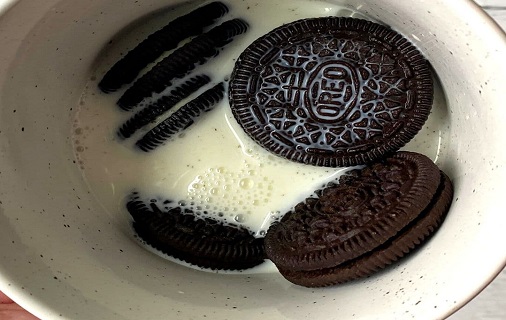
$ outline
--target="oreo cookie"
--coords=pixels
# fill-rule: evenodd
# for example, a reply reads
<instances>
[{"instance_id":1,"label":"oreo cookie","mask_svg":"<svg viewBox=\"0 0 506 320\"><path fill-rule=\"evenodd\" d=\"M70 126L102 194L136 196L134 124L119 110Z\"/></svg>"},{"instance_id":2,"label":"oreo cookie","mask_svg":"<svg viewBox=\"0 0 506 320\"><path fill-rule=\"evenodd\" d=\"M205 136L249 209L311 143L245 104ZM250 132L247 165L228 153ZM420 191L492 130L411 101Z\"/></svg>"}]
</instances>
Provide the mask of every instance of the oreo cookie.
<instances>
[{"instance_id":1,"label":"oreo cookie","mask_svg":"<svg viewBox=\"0 0 506 320\"><path fill-rule=\"evenodd\" d=\"M212 110L217 103L223 99L225 91L224 83L219 83L219 84L204 92L196 98L186 104L173 113L163 121L153 128L140 139L136 142L136 146L143 151L148 152L153 150L170 138L176 134L188 128L194 123L195 119L199 117L204 113Z\"/></svg>"},{"instance_id":2,"label":"oreo cookie","mask_svg":"<svg viewBox=\"0 0 506 320\"><path fill-rule=\"evenodd\" d=\"M187 80L179 86L171 90L169 94L159 99L145 107L127 120L118 130L117 135L123 139L128 138L134 134L138 130L156 120L160 116L175 106L175 105L191 95L203 86L209 83L211 79L206 75L198 75Z\"/></svg>"},{"instance_id":3,"label":"oreo cookie","mask_svg":"<svg viewBox=\"0 0 506 320\"><path fill-rule=\"evenodd\" d=\"M196 9L189 13L175 19L159 30L151 34L111 67L111 68L104 76L98 85L101 90L106 93L115 91L125 84L132 82L140 72L144 68L150 63L154 61L164 53L177 47L180 42L187 38L201 34L205 28L213 23L228 12L228 7L220 2L213 2Z\"/></svg>"},{"instance_id":4,"label":"oreo cookie","mask_svg":"<svg viewBox=\"0 0 506 320\"><path fill-rule=\"evenodd\" d=\"M229 95L230 104L235 118L249 136L266 149L290 160L318 166L351 166L368 163L393 153L412 139L424 124L431 110L433 97L433 82L429 64L416 47L401 35L388 27L368 21L353 18L330 17L301 20L281 26L253 42L239 57L231 77Z\"/></svg>"},{"instance_id":5,"label":"oreo cookie","mask_svg":"<svg viewBox=\"0 0 506 320\"><path fill-rule=\"evenodd\" d=\"M453 197L453 188L450 180L430 159L423 155L409 152L399 152L393 156L360 170L356 170L340 178L339 184L326 187L319 194L317 198L311 198L299 204L268 230L265 240L266 255L274 262L283 276L293 283L309 287L318 287L331 285L367 276L394 262L418 246L437 230L448 211Z\"/></svg>"},{"instance_id":6,"label":"oreo cookie","mask_svg":"<svg viewBox=\"0 0 506 320\"><path fill-rule=\"evenodd\" d=\"M127 89L117 102L118 106L125 110L131 109L139 103L145 98L149 97L154 93L160 93L166 88L172 85L172 81L177 78L182 78L185 76L198 65L204 64L208 59L219 55L221 49L233 40L236 36L246 32L248 28L248 24L244 21L240 19L233 19L224 22L205 33L194 38L188 43L177 49L168 56L158 63L150 70L135 81L131 87Z\"/></svg>"},{"instance_id":7,"label":"oreo cookie","mask_svg":"<svg viewBox=\"0 0 506 320\"><path fill-rule=\"evenodd\" d=\"M165 201L166 210L160 209L156 202L146 202L140 199L135 193L127 204L127 208L134 221L133 226L139 237L150 245L166 254L195 265L205 268L225 270L239 270L251 268L262 263L265 258L263 238L255 238L250 231L240 226L230 225L225 225L210 218L200 217L190 209L184 209L176 205L170 206L171 201Z\"/></svg>"}]
</instances>

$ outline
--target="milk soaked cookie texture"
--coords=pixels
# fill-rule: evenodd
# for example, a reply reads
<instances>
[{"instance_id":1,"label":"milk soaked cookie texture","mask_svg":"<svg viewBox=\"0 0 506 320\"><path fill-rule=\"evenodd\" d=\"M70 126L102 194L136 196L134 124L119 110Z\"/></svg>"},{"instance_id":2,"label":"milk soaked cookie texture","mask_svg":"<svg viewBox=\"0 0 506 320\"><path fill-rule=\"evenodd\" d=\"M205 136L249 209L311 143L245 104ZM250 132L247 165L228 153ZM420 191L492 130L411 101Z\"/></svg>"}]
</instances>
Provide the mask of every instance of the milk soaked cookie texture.
<instances>
[{"instance_id":1,"label":"milk soaked cookie texture","mask_svg":"<svg viewBox=\"0 0 506 320\"><path fill-rule=\"evenodd\" d=\"M118 90L122 86L133 81L146 66L154 61L167 51L176 48L180 42L189 37L197 35L202 33L206 27L212 24L218 19L228 12L228 7L224 4L220 2L213 2L196 9L185 15L178 17L162 28L151 34L144 40L131 50L121 59L111 67L111 68L103 77L98 86L103 92L108 93Z\"/></svg>"},{"instance_id":2,"label":"milk soaked cookie texture","mask_svg":"<svg viewBox=\"0 0 506 320\"><path fill-rule=\"evenodd\" d=\"M127 208L134 220L134 227L139 236L150 245L164 253L198 266L213 269L222 269L231 270L251 268L263 262L265 258L263 238L257 238L246 228L236 225L226 225L215 220L207 218L199 218L195 212L189 209L184 209L177 205L169 205L173 202L169 200L163 201L162 206L152 200L148 202L142 200L135 192L127 203Z\"/></svg>"},{"instance_id":3,"label":"milk soaked cookie texture","mask_svg":"<svg viewBox=\"0 0 506 320\"><path fill-rule=\"evenodd\" d=\"M117 62L104 62L103 80L89 83L109 95L96 94L87 88L76 121L79 125L78 161L91 188L110 212L127 211L132 219L132 227L144 244L198 268L217 270L253 270L270 257L286 279L302 286L319 286L337 283L370 273L385 266L373 262L380 254L367 258L367 250L360 245L341 254L342 261L330 260L324 265L300 266L295 260L287 264L270 249L265 254L264 238L266 234L275 234L294 211L309 211L309 204L318 201L329 207L340 207L336 195L329 195L330 186L340 186L339 178L359 162L374 165L406 143L420 129L428 115L432 101L432 82L426 61L406 39L385 27L359 19L327 17L347 10L321 2L304 9L304 2L282 0L258 4L216 2L177 8L161 29L175 39L160 52L156 52L158 62L142 67L130 59L155 43L160 33L152 33L136 47L136 42L125 47L136 48ZM269 142L262 144L252 133L264 130L273 138L286 144L288 133L306 146L311 155L302 157ZM191 35L174 33L193 15L204 19ZM378 248L394 240L388 233L376 239ZM440 135L426 134L435 140L434 152L439 152ZM262 128L250 123L251 117L264 121ZM287 224L302 232L312 232L309 228ZM261 50L261 54L246 59L247 54ZM324 148L337 147L331 156ZM335 268L349 270L336 276ZM130 76L122 78L120 69ZM436 129L440 124L428 122Z\"/></svg>"},{"instance_id":4,"label":"milk soaked cookie texture","mask_svg":"<svg viewBox=\"0 0 506 320\"><path fill-rule=\"evenodd\" d=\"M130 109L154 93L159 93L174 83L174 79L182 78L186 76L197 66L204 63L208 59L212 58L220 54L222 48L231 42L237 36L247 31L248 27L247 23L240 19L233 19L224 22L209 31L194 38L188 43L177 49L157 64L145 74L140 77L128 88L117 102L118 106L126 110Z\"/></svg>"},{"instance_id":5,"label":"milk soaked cookie texture","mask_svg":"<svg viewBox=\"0 0 506 320\"><path fill-rule=\"evenodd\" d=\"M218 102L224 98L224 92L225 90L223 82L206 91L180 108L152 129L136 142L136 146L142 150L148 152L156 148L171 137L183 131L193 124L196 118L203 114L202 113L212 110Z\"/></svg>"}]
</instances>

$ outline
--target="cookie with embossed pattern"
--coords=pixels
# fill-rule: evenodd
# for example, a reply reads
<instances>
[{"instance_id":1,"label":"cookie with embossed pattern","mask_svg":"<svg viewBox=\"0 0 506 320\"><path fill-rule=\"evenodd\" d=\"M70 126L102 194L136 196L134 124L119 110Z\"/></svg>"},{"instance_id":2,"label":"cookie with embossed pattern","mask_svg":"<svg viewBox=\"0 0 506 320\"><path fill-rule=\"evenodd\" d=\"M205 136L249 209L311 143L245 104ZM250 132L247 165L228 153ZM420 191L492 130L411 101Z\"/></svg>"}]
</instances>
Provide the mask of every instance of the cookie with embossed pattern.
<instances>
[{"instance_id":1,"label":"cookie with embossed pattern","mask_svg":"<svg viewBox=\"0 0 506 320\"><path fill-rule=\"evenodd\" d=\"M278 223L268 230L265 240L266 255L275 263L282 275L291 282L308 287L317 287L335 284L370 275L397 260L418 246L437 230L449 209L453 195L453 188L450 180L430 159L420 154L408 152L400 152L391 157L342 177L338 184L329 186L322 190L316 198L311 198L299 204Z\"/></svg>"},{"instance_id":2,"label":"cookie with embossed pattern","mask_svg":"<svg viewBox=\"0 0 506 320\"><path fill-rule=\"evenodd\" d=\"M277 28L253 42L240 56L234 68L229 87L229 100L235 118L249 136L266 149L278 155L294 161L320 166L348 166L368 163L394 152L411 140L422 127L429 115L433 98L433 84L429 64L417 48L401 35L388 27L368 21L351 18L329 17L300 20Z\"/></svg>"}]
</instances>

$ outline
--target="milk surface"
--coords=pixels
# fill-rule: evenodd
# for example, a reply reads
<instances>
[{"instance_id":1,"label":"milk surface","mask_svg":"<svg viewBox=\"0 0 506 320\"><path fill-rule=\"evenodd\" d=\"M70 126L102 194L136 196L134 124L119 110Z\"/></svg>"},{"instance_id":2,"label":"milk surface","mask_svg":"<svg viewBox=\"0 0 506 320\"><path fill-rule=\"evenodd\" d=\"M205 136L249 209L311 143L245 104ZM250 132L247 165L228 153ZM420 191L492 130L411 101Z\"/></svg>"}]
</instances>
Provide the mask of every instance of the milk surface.
<instances>
[{"instance_id":1,"label":"milk surface","mask_svg":"<svg viewBox=\"0 0 506 320\"><path fill-rule=\"evenodd\" d=\"M150 18L117 40L108 48L83 93L75 120L72 135L77 162L90 189L109 214L122 217L126 222L130 220L125 204L132 192L137 192L145 199L171 200L174 204L191 208L199 215L213 218L227 223L240 224L251 230L257 236L264 235L270 224L299 202L327 183L335 180L349 168L326 168L310 166L286 160L270 153L259 146L245 134L232 115L226 93L224 100L211 111L204 114L190 127L174 138L148 153L139 150L133 145L142 135L158 123L153 123L129 139L123 140L117 137L117 129L141 107L134 108L131 112L122 111L115 103L127 87L113 94L105 94L99 91L97 84L108 69L125 53L149 34L157 30L175 17L188 12L202 3L193 3L160 14ZM211 83L159 118L156 122L161 122L179 107L221 81L228 81L236 59L251 42L280 25L303 18L331 16L350 16L367 18L347 9L321 1L268 0L256 1L245 0L226 3L231 10L218 23L234 18L241 18L248 22L250 27L246 34L237 36L234 41L223 49L219 56L196 68L190 76L205 74L211 77ZM422 152L436 161L444 134L446 105L442 91L437 87L433 111L425 127L405 149Z\"/></svg>"}]
</instances>

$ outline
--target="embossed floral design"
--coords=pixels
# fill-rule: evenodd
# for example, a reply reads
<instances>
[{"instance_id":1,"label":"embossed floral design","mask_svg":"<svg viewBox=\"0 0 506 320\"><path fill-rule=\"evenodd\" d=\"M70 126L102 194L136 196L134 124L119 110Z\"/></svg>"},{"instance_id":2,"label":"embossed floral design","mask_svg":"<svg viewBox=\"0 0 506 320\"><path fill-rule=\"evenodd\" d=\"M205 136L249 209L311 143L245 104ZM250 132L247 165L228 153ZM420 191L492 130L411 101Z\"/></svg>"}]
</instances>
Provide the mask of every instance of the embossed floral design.
<instances>
[{"instance_id":1,"label":"embossed floral design","mask_svg":"<svg viewBox=\"0 0 506 320\"><path fill-rule=\"evenodd\" d=\"M381 136L389 124L399 119L407 101L406 81L403 76L407 73L392 54L360 39L337 38L331 35L321 35L315 39L305 39L280 51L271 62L265 66L260 75L263 80L256 95L256 103L265 110L268 120L265 126L283 136L293 137L296 142L304 147L329 149L344 148Z\"/></svg>"},{"instance_id":2,"label":"embossed floral design","mask_svg":"<svg viewBox=\"0 0 506 320\"><path fill-rule=\"evenodd\" d=\"M415 46L401 35L387 27L364 20L349 18L328 17L301 20L281 26L253 42L240 56L233 71L229 87L229 100L233 115L249 136L263 147L278 155L291 160L313 165L333 167L366 164L402 147L416 135L428 117L432 106L433 86L429 64Z\"/></svg>"},{"instance_id":3,"label":"embossed floral design","mask_svg":"<svg viewBox=\"0 0 506 320\"><path fill-rule=\"evenodd\" d=\"M299 248L309 245L323 248L328 247L329 242L343 242L361 232L374 222L383 214L390 211L389 207L395 206L412 184L412 180L416 174L413 169L406 165L402 166L392 161L389 167L379 164L373 165L360 171L355 171L350 175L341 177L339 184L330 186L323 189L318 198L307 199L305 204L300 204L291 212L287 214L283 222L284 228L279 234L280 240L287 243L291 243L292 248Z\"/></svg>"}]
</instances>

